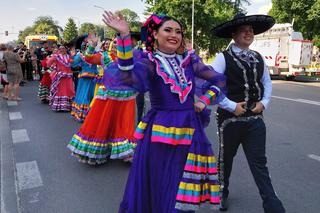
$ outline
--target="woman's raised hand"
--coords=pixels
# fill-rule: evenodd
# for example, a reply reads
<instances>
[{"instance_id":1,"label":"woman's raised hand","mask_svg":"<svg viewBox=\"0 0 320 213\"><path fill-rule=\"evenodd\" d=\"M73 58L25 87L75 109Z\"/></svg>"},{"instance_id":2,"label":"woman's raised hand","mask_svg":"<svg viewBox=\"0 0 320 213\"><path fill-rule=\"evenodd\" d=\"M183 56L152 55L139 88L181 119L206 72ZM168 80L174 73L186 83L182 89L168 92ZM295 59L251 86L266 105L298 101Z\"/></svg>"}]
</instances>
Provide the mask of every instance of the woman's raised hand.
<instances>
[{"instance_id":1,"label":"woman's raised hand","mask_svg":"<svg viewBox=\"0 0 320 213\"><path fill-rule=\"evenodd\" d=\"M87 39L88 44L93 47L96 47L99 40L99 36L98 38L94 33L89 33Z\"/></svg>"},{"instance_id":2,"label":"woman's raised hand","mask_svg":"<svg viewBox=\"0 0 320 213\"><path fill-rule=\"evenodd\" d=\"M130 32L129 25L124 19L122 15L116 16L118 15L114 15L112 12L108 11L105 11L103 15L103 22L108 26L115 30L116 32L120 33L121 36L125 36L129 34Z\"/></svg>"}]
</instances>

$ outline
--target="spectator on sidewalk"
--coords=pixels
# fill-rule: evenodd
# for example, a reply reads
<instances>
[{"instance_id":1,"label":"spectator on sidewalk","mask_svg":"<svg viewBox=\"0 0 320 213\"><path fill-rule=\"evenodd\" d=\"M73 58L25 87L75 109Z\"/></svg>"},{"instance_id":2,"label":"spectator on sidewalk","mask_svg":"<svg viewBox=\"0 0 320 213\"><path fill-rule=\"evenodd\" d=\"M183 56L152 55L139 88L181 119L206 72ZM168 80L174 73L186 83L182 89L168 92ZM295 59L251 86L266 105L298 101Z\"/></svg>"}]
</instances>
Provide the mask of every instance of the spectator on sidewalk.
<instances>
[{"instance_id":1,"label":"spectator on sidewalk","mask_svg":"<svg viewBox=\"0 0 320 213\"><path fill-rule=\"evenodd\" d=\"M10 100L14 100L18 101L22 100L19 96L19 84L23 78L23 76L20 64L21 63L25 62L26 52L24 54L21 59L18 53L13 52L14 47L10 45L7 47L7 51L4 54L4 58L6 62L7 66L7 78L9 83L8 90L8 99Z\"/></svg>"},{"instance_id":2,"label":"spectator on sidewalk","mask_svg":"<svg viewBox=\"0 0 320 213\"><path fill-rule=\"evenodd\" d=\"M6 49L6 46L4 44L0 44L0 76L1 83L3 87L3 92L2 97L6 99L8 99L8 85L6 72L7 66L6 68L6 63L4 59L4 53Z\"/></svg>"}]
</instances>

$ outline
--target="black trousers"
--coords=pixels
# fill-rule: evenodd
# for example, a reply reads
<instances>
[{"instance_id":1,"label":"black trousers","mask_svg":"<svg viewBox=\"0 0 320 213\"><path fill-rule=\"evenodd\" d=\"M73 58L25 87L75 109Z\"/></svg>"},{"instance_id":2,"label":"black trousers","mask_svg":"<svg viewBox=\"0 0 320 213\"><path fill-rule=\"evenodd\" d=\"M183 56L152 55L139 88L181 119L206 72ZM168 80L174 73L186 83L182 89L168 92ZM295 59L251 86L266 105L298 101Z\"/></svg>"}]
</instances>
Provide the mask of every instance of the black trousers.
<instances>
[{"instance_id":1,"label":"black trousers","mask_svg":"<svg viewBox=\"0 0 320 213\"><path fill-rule=\"evenodd\" d=\"M33 81L33 67L31 61L27 61L25 64L26 68L26 77L28 81Z\"/></svg>"},{"instance_id":2,"label":"black trousers","mask_svg":"<svg viewBox=\"0 0 320 213\"><path fill-rule=\"evenodd\" d=\"M229 191L229 179L232 171L233 159L237 152L239 145L242 144L243 149L251 171L263 202L263 207L266 213L284 213L285 210L281 202L274 191L266 164L267 164L266 151L266 128L263 119L259 117L260 118L253 118L248 120L228 122L222 123L220 130L220 140L223 144L222 150L223 160L223 180L224 182L223 195L228 197Z\"/></svg>"},{"instance_id":3,"label":"black trousers","mask_svg":"<svg viewBox=\"0 0 320 213\"><path fill-rule=\"evenodd\" d=\"M20 63L20 64L22 71L23 75L23 79L26 79L27 77L27 66L26 62L22 62L24 63Z\"/></svg>"},{"instance_id":4,"label":"black trousers","mask_svg":"<svg viewBox=\"0 0 320 213\"><path fill-rule=\"evenodd\" d=\"M143 93L139 93L136 98L137 112L137 122L138 124L141 120L143 115L145 100L144 99L144 95Z\"/></svg>"}]
</instances>

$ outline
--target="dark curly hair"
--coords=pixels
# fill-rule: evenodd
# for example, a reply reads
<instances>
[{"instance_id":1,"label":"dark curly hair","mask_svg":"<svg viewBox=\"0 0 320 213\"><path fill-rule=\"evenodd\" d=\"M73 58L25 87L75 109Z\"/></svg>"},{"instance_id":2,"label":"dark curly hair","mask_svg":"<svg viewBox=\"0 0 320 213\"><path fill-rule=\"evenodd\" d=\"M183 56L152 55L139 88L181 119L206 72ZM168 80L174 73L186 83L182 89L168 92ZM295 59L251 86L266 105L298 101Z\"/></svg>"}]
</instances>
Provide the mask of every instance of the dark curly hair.
<instances>
[{"instance_id":1,"label":"dark curly hair","mask_svg":"<svg viewBox=\"0 0 320 213\"><path fill-rule=\"evenodd\" d=\"M183 30L183 27L181 23L176 19L172 17L165 15L160 15L152 14L146 21L141 29L141 40L145 42L146 46L146 50L152 52L154 51L155 41L154 34L153 36L153 31L155 31L157 32L162 25L166 22L171 20L176 22L180 25L181 29L182 30ZM182 33L182 38L184 37L183 32Z\"/></svg>"}]
</instances>

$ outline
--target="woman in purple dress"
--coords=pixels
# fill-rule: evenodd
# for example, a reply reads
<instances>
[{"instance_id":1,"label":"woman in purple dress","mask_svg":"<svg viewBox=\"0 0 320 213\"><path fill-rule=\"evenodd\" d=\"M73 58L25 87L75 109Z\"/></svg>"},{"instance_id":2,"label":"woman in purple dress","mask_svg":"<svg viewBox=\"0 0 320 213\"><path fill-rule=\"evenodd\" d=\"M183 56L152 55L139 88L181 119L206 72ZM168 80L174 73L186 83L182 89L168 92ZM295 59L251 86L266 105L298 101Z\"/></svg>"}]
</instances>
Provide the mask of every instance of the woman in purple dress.
<instances>
[{"instance_id":1,"label":"woman in purple dress","mask_svg":"<svg viewBox=\"0 0 320 213\"><path fill-rule=\"evenodd\" d=\"M153 213L192 212L199 209L200 204L209 201L213 207L218 208L220 203L220 189L217 174L217 162L212 150L211 144L204 132L204 121L208 120L203 118L209 114L204 115L206 105L211 104L224 96L220 89L224 87L224 78L209 67L203 64L198 56L192 51L179 54L177 53L183 43L183 33L181 25L178 21L170 17L153 15L146 21L142 30L142 37L146 38L147 51L141 54L133 54L128 24L120 17L115 16L110 12L104 12L104 22L119 33L117 41L118 68L108 72L104 83L111 88L121 88L130 87L135 89L139 92L149 91L151 105L151 109L138 125L135 134L138 141L126 187L125 193L119 209L119 213ZM197 77L206 81L204 92L196 102L194 98Z\"/></svg>"}]
</instances>

